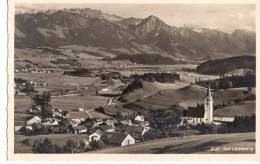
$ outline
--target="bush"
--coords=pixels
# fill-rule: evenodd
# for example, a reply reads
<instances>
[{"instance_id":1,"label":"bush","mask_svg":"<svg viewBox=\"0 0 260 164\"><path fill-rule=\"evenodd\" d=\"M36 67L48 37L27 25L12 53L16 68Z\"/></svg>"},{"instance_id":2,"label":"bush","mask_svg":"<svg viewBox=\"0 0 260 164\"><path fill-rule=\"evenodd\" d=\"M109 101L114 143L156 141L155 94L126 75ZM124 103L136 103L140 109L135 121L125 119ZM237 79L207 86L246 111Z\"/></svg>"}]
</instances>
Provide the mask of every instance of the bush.
<instances>
[{"instance_id":1,"label":"bush","mask_svg":"<svg viewBox=\"0 0 260 164\"><path fill-rule=\"evenodd\" d=\"M54 145L47 137L46 140L45 138L43 142L42 142L38 140L35 141L32 148L33 153L62 153L62 148L58 147L60 146Z\"/></svg>"},{"instance_id":2,"label":"bush","mask_svg":"<svg viewBox=\"0 0 260 164\"><path fill-rule=\"evenodd\" d=\"M104 145L103 141L99 140L100 141L92 141L90 145L93 149L101 149L105 147L105 143Z\"/></svg>"}]
</instances>

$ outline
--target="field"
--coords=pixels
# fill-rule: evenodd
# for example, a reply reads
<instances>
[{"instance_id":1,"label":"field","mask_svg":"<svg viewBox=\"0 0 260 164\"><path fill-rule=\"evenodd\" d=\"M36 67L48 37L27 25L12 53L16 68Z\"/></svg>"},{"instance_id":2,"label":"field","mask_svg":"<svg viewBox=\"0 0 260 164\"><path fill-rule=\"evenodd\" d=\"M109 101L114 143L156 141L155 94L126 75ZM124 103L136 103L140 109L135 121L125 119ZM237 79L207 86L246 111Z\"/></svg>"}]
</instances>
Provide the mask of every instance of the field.
<instances>
[{"instance_id":1,"label":"field","mask_svg":"<svg viewBox=\"0 0 260 164\"><path fill-rule=\"evenodd\" d=\"M235 133L233 134L214 134L200 135L183 137L177 137L161 139L146 142L129 146L123 147L108 148L91 152L92 153L97 153L104 154L102 153L121 154L170 154L174 153L185 154L193 153L204 154L213 153L218 154L225 153L239 153L243 154L248 153L255 153L255 133ZM248 149L246 150L238 150L243 147Z\"/></svg>"},{"instance_id":2,"label":"field","mask_svg":"<svg viewBox=\"0 0 260 164\"><path fill-rule=\"evenodd\" d=\"M77 77L62 75L62 73L47 74L43 74L39 73L40 74L30 73L15 73L15 78L20 78L31 81L36 82L47 83L48 85L49 86L45 87L44 88L49 90L52 89L74 89L81 86L87 86L91 84L97 80L97 78L87 77ZM43 87L37 87L36 89L42 88Z\"/></svg>"},{"instance_id":3,"label":"field","mask_svg":"<svg viewBox=\"0 0 260 164\"><path fill-rule=\"evenodd\" d=\"M159 91L152 95L144 98L138 101L133 102L127 105L130 108L134 110L142 109L151 110L162 109L166 109L170 106L173 105L177 105L183 108L187 108L189 106L196 106L199 102L199 104L203 103L206 93L206 88L204 88L194 84L192 84L182 88L176 89L166 89ZM213 100L214 98L214 103L215 105L220 104L224 104L222 103L228 104L236 100L246 99L249 95L240 90L227 90L225 91L218 91L212 92Z\"/></svg>"},{"instance_id":4,"label":"field","mask_svg":"<svg viewBox=\"0 0 260 164\"><path fill-rule=\"evenodd\" d=\"M37 140L43 140L46 138L50 139L51 140L53 144L57 144L59 146L64 146L69 139L78 141L82 141L89 137L85 134L76 134L78 135L72 134L61 134L63 135L57 134L52 134L48 135L41 135L33 136L15 135L14 143L15 141L15 148L14 152L17 153L32 153L32 149L33 143Z\"/></svg>"},{"instance_id":5,"label":"field","mask_svg":"<svg viewBox=\"0 0 260 164\"><path fill-rule=\"evenodd\" d=\"M184 82L168 83L150 82L143 81L143 88L137 89L139 90L134 90L134 91L128 94L122 95L122 98L128 101L129 102L136 101L136 100L151 96L151 95L155 94L161 90L171 89L173 90L181 88L188 85L188 84Z\"/></svg>"},{"instance_id":6,"label":"field","mask_svg":"<svg viewBox=\"0 0 260 164\"><path fill-rule=\"evenodd\" d=\"M255 101L242 101L244 102L236 103L238 104L228 106L220 109L214 110L214 115L217 116L233 117L238 116L251 116L252 114L256 114L256 105Z\"/></svg>"}]
</instances>

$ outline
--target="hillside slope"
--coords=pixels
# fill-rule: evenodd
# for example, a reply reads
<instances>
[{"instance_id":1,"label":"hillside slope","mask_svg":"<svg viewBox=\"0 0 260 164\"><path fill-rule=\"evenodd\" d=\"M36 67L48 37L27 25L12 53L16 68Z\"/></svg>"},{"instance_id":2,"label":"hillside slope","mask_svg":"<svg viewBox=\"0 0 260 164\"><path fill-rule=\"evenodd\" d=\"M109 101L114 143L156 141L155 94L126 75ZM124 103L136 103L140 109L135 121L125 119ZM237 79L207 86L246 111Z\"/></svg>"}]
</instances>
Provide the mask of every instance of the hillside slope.
<instances>
[{"instance_id":1,"label":"hillside slope","mask_svg":"<svg viewBox=\"0 0 260 164\"><path fill-rule=\"evenodd\" d=\"M125 107L132 110L139 111L148 111L161 109L166 110L172 105L176 105L182 108L186 109L193 106L194 107L198 105L196 104L202 104L204 100L206 93L206 88L201 87L197 85L192 84L192 85L177 89L168 89L162 90L150 96L141 99L137 101L126 104ZM223 91L212 91L212 96L214 100L214 105L228 104L233 102L236 100L243 100L250 96L249 94L245 94L243 91L237 90L229 90ZM243 107L250 105L248 104Z\"/></svg>"},{"instance_id":2,"label":"hillside slope","mask_svg":"<svg viewBox=\"0 0 260 164\"><path fill-rule=\"evenodd\" d=\"M203 74L213 74L218 75L227 73L235 71L241 69L245 68L254 69L256 68L256 60L255 56L238 56L236 57L232 57L223 59L211 60L208 61L200 64L196 69L197 72Z\"/></svg>"}]
</instances>

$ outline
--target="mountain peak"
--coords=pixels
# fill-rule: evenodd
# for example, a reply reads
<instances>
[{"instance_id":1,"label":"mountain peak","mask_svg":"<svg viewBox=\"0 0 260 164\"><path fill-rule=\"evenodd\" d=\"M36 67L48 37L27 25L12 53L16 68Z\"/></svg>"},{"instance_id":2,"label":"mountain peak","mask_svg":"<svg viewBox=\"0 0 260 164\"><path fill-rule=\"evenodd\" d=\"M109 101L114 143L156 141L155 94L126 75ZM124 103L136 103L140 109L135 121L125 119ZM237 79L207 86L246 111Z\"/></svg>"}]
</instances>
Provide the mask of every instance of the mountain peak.
<instances>
[{"instance_id":1,"label":"mountain peak","mask_svg":"<svg viewBox=\"0 0 260 164\"><path fill-rule=\"evenodd\" d=\"M153 15L151 15L149 16L142 21L141 23L136 26L136 30L135 30L138 35L140 36L144 36L149 33L153 31L157 31L164 30L168 31L170 28L170 26L165 23L160 19L157 17Z\"/></svg>"},{"instance_id":2,"label":"mountain peak","mask_svg":"<svg viewBox=\"0 0 260 164\"><path fill-rule=\"evenodd\" d=\"M150 21L154 21L163 22L164 23L160 18L154 15L151 15L149 16L143 20Z\"/></svg>"}]
</instances>

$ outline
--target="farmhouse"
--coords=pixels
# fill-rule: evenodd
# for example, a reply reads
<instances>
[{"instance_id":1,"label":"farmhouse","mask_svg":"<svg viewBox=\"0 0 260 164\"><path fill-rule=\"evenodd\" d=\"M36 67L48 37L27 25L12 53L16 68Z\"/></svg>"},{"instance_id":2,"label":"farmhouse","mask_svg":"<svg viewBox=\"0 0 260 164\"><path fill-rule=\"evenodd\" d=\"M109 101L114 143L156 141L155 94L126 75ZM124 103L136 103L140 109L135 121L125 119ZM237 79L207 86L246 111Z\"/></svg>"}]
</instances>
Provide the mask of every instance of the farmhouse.
<instances>
[{"instance_id":1,"label":"farmhouse","mask_svg":"<svg viewBox=\"0 0 260 164\"><path fill-rule=\"evenodd\" d=\"M73 112L69 113L69 118L68 116L69 119L81 122L81 121L85 121L85 119L89 118L89 115L85 112Z\"/></svg>"},{"instance_id":2,"label":"farmhouse","mask_svg":"<svg viewBox=\"0 0 260 164\"><path fill-rule=\"evenodd\" d=\"M135 140L130 134L118 133L112 133L108 132L110 133L106 133L103 138L105 139L103 140L109 144L113 145L117 145L118 147L118 145L123 146L131 145L135 144Z\"/></svg>"},{"instance_id":3,"label":"farmhouse","mask_svg":"<svg viewBox=\"0 0 260 164\"><path fill-rule=\"evenodd\" d=\"M141 141L144 135L149 129L150 128L146 128L137 126L129 126L125 128L125 132L128 134L129 134L137 141Z\"/></svg>"},{"instance_id":4,"label":"farmhouse","mask_svg":"<svg viewBox=\"0 0 260 164\"><path fill-rule=\"evenodd\" d=\"M40 117L36 116L34 116L34 117L27 121L26 124L28 126L30 126L36 124L41 124L41 120L42 121Z\"/></svg>"},{"instance_id":5,"label":"farmhouse","mask_svg":"<svg viewBox=\"0 0 260 164\"><path fill-rule=\"evenodd\" d=\"M89 141L91 142L100 140L103 132L99 130L96 130L96 131L89 135Z\"/></svg>"},{"instance_id":6,"label":"farmhouse","mask_svg":"<svg viewBox=\"0 0 260 164\"><path fill-rule=\"evenodd\" d=\"M81 125L76 127L77 133L81 134L86 133L87 133L87 129L88 130L86 126L85 125Z\"/></svg>"},{"instance_id":7,"label":"farmhouse","mask_svg":"<svg viewBox=\"0 0 260 164\"><path fill-rule=\"evenodd\" d=\"M135 121L140 122L144 122L144 116L142 115L138 115L135 117Z\"/></svg>"},{"instance_id":8,"label":"farmhouse","mask_svg":"<svg viewBox=\"0 0 260 164\"><path fill-rule=\"evenodd\" d=\"M230 123L234 122L235 118L233 117L213 117L213 120L214 124Z\"/></svg>"},{"instance_id":9,"label":"farmhouse","mask_svg":"<svg viewBox=\"0 0 260 164\"><path fill-rule=\"evenodd\" d=\"M104 125L100 126L100 129L104 132L115 132L115 128L113 126L109 125Z\"/></svg>"}]
</instances>

